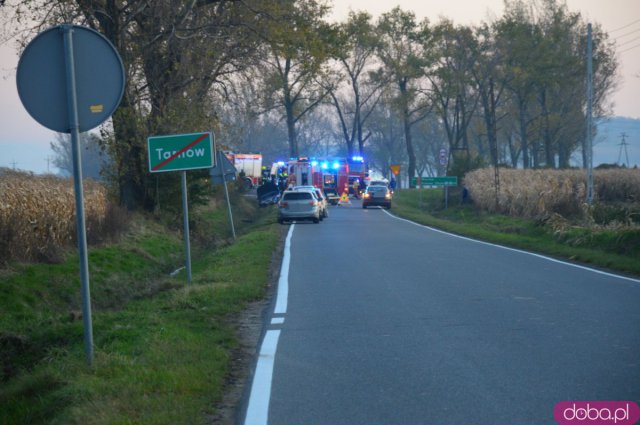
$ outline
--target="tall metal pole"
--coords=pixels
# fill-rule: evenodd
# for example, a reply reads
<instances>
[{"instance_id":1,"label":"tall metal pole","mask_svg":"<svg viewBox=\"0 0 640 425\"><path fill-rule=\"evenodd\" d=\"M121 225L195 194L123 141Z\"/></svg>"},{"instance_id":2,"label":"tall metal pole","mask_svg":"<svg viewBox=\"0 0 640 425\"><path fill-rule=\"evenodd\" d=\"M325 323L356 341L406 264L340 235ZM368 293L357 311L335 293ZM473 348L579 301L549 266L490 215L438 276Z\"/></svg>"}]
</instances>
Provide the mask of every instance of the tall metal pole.
<instances>
[{"instance_id":1,"label":"tall metal pole","mask_svg":"<svg viewBox=\"0 0 640 425\"><path fill-rule=\"evenodd\" d=\"M67 97L70 132L72 147L72 155L74 175L74 182L76 209L76 223L80 265L81 289L86 362L92 367L93 359L93 343L92 320L88 263L87 247L84 209L80 143L80 137L75 72L73 44L73 32L72 25L62 25L66 71Z\"/></svg>"},{"instance_id":2,"label":"tall metal pole","mask_svg":"<svg viewBox=\"0 0 640 425\"><path fill-rule=\"evenodd\" d=\"M186 171L182 171L181 174L182 196L183 214L183 230L184 234L185 254L185 265L187 272L187 281L190 285L192 281L191 258L190 247L189 224L188 204Z\"/></svg>"},{"instance_id":3,"label":"tall metal pole","mask_svg":"<svg viewBox=\"0 0 640 425\"><path fill-rule=\"evenodd\" d=\"M592 114L593 92L592 49L592 27L589 22L587 29L588 32L587 37L587 126L586 131L587 167L587 202L590 206L593 201L593 144L592 135L593 131Z\"/></svg>"},{"instance_id":4,"label":"tall metal pole","mask_svg":"<svg viewBox=\"0 0 640 425\"><path fill-rule=\"evenodd\" d=\"M224 163L226 158L223 158L224 154L222 151L216 151L217 159L216 157L217 167L219 168L224 188L227 205L228 209L228 213L232 235L235 242L236 236L235 228L232 211L226 178L226 173L224 169Z\"/></svg>"}]
</instances>

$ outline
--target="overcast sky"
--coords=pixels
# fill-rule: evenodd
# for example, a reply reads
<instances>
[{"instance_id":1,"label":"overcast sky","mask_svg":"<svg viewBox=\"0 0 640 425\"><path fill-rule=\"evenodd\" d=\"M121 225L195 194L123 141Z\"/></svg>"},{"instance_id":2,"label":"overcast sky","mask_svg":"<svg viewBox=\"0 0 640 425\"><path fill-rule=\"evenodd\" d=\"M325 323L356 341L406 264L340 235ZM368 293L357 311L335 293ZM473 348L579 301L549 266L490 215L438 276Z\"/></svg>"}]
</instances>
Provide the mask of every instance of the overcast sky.
<instances>
[{"instance_id":1,"label":"overcast sky","mask_svg":"<svg viewBox=\"0 0 640 425\"><path fill-rule=\"evenodd\" d=\"M8 167L38 172L57 171L48 161L52 155L49 145L54 139L54 133L35 122L24 109L17 94L15 78L15 69L19 60L11 45L0 45L0 167ZM571 11L580 11L585 18L594 23L600 23L618 44L618 57L620 64L620 82L618 90L613 97L615 115L636 118L640 118L640 0L566 0ZM426 17L433 22L442 17L447 17L460 24L477 24L482 21L489 21L502 15L503 7L503 0L407 0L383 1L361 0L334 0L333 20L346 20L349 10L365 10L376 17L398 5L405 10L412 10L419 19ZM631 149L640 147L640 141L628 140Z\"/></svg>"}]
</instances>

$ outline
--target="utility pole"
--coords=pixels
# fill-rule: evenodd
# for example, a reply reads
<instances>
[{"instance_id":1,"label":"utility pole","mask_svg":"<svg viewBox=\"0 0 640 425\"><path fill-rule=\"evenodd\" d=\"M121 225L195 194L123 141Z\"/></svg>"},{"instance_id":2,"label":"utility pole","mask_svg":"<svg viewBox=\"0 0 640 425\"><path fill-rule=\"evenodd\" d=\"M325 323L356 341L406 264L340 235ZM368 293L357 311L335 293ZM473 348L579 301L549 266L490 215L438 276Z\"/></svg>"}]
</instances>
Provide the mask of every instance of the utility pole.
<instances>
[{"instance_id":1,"label":"utility pole","mask_svg":"<svg viewBox=\"0 0 640 425\"><path fill-rule=\"evenodd\" d=\"M15 160L10 164L12 164L12 168L15 172L16 168L17 162L16 164Z\"/></svg>"},{"instance_id":2,"label":"utility pole","mask_svg":"<svg viewBox=\"0 0 640 425\"><path fill-rule=\"evenodd\" d=\"M586 133L587 165L587 202L590 206L593 201L593 156L592 125L592 114L593 92L592 81L593 77L592 66L592 26L589 22L587 29L587 110L587 126Z\"/></svg>"},{"instance_id":3,"label":"utility pole","mask_svg":"<svg viewBox=\"0 0 640 425\"><path fill-rule=\"evenodd\" d=\"M621 133L622 142L617 145L620 146L618 159L617 164L620 164L621 161L622 151L624 147L626 162L626 166L628 169L629 165L628 151L627 149L628 143L626 142L627 134L623 132L624 133Z\"/></svg>"}]
</instances>

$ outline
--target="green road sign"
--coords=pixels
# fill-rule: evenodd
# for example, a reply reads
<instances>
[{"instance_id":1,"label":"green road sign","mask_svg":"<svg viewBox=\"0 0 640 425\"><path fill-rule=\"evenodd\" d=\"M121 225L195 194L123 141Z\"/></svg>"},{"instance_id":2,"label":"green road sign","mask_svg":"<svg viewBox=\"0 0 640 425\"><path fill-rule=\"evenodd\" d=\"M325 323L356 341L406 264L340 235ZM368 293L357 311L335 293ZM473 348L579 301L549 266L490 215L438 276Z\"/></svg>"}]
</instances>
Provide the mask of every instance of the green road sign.
<instances>
[{"instance_id":1,"label":"green road sign","mask_svg":"<svg viewBox=\"0 0 640 425\"><path fill-rule=\"evenodd\" d=\"M150 172L160 172L188 170L210 168L214 166L214 145L212 133L208 132L198 133L161 136L152 136L148 138L148 146L149 168Z\"/></svg>"},{"instance_id":2,"label":"green road sign","mask_svg":"<svg viewBox=\"0 0 640 425\"><path fill-rule=\"evenodd\" d=\"M421 187L433 187L458 186L458 180L457 176L444 176L440 177L421 177ZM414 186L417 186L417 179L415 176L412 180Z\"/></svg>"}]
</instances>

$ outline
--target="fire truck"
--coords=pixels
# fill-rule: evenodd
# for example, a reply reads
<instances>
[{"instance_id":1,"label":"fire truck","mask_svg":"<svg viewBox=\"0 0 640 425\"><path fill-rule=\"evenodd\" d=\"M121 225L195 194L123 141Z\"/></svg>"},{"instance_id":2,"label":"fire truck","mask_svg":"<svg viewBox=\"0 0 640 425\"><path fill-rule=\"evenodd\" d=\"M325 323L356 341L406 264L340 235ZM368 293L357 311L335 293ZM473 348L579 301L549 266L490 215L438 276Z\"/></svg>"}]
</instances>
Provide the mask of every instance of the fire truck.
<instances>
[{"instance_id":1,"label":"fire truck","mask_svg":"<svg viewBox=\"0 0 640 425\"><path fill-rule=\"evenodd\" d=\"M368 174L362 157L355 156L351 158L329 158L319 159L303 157L277 162L272 165L270 174L271 178L276 179L279 185L283 189L289 186L310 185L323 189L329 199L337 200L345 191L349 194L353 194L353 182L358 179L360 190L364 189Z\"/></svg>"},{"instance_id":2,"label":"fire truck","mask_svg":"<svg viewBox=\"0 0 640 425\"><path fill-rule=\"evenodd\" d=\"M233 163L238 173L243 173L246 185L250 188L260 185L262 182L262 154L245 154L241 153L225 152L225 154L229 160Z\"/></svg>"},{"instance_id":3,"label":"fire truck","mask_svg":"<svg viewBox=\"0 0 640 425\"><path fill-rule=\"evenodd\" d=\"M368 174L362 157L357 156L350 158L330 158L311 161L313 177L312 183L314 186L322 188L327 195L332 194L342 195L345 191L349 194L353 194L354 181L358 180L360 190L364 188L366 179Z\"/></svg>"}]
</instances>

